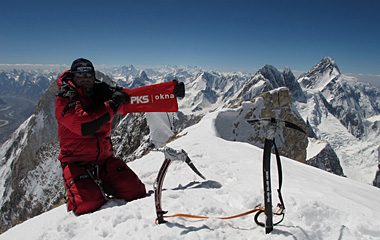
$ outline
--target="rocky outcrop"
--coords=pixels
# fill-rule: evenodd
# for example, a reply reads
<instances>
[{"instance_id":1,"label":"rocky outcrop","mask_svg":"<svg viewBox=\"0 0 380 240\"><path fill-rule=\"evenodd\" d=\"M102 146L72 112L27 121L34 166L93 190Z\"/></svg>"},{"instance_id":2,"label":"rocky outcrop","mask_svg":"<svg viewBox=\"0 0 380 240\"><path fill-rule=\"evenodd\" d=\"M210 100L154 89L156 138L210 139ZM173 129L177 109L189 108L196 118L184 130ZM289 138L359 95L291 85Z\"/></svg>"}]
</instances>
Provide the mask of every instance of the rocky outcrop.
<instances>
[{"instance_id":1,"label":"rocky outcrop","mask_svg":"<svg viewBox=\"0 0 380 240\"><path fill-rule=\"evenodd\" d=\"M283 87L266 92L251 100L251 102L243 102L241 107L222 112L218 115L215 121L215 125L218 132L221 137L227 140L247 142L262 148L264 144L266 130L265 121L249 124L246 120L269 118L273 118L285 120L293 123L301 127L305 132L307 128L306 124L292 104L292 99L287 88ZM306 150L308 143L307 135L295 130L279 125L275 139L276 144L281 155L294 159L301 162L306 163Z\"/></svg>"},{"instance_id":2,"label":"rocky outcrop","mask_svg":"<svg viewBox=\"0 0 380 240\"><path fill-rule=\"evenodd\" d=\"M112 140L115 156L127 162L131 161L146 154L146 152L155 147L150 141L149 136L150 130L146 120L145 113L130 113L124 117L118 124L115 129L112 135Z\"/></svg>"},{"instance_id":3,"label":"rocky outcrop","mask_svg":"<svg viewBox=\"0 0 380 240\"><path fill-rule=\"evenodd\" d=\"M290 69L289 67L286 67L282 73L285 85L289 90L291 94L292 98L293 101L306 102L306 98L304 93L301 87L295 77L293 73Z\"/></svg>"},{"instance_id":4,"label":"rocky outcrop","mask_svg":"<svg viewBox=\"0 0 380 240\"><path fill-rule=\"evenodd\" d=\"M309 145L311 145L308 149L309 152L315 152L315 155L310 157L311 158L307 159L307 164L335 174L337 175L344 176L343 170L340 164L340 160L335 152L332 148L330 144L326 141L314 139L309 139Z\"/></svg>"}]
</instances>

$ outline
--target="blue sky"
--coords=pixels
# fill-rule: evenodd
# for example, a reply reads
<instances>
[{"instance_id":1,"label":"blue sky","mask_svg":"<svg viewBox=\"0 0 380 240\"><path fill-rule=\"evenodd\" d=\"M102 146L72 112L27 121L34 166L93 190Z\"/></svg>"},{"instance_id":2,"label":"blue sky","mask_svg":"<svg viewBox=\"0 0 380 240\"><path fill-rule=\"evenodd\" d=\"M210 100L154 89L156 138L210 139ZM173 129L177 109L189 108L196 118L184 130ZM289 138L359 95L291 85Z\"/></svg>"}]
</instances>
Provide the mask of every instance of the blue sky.
<instances>
[{"instance_id":1,"label":"blue sky","mask_svg":"<svg viewBox=\"0 0 380 240\"><path fill-rule=\"evenodd\" d=\"M18 0L6 1L2 0L0 19L0 63L11 64L70 64L75 58L84 57L89 59L96 65L102 64L113 65L142 65L146 66L167 65L185 65L249 71L260 68L267 63L281 69L288 65L292 70L307 71L326 56L333 57L343 73L380 74L380 0L337 0L323 1L295 0L261 1L249 0L245 1L183 0L169 0L79 1Z\"/></svg>"}]
</instances>

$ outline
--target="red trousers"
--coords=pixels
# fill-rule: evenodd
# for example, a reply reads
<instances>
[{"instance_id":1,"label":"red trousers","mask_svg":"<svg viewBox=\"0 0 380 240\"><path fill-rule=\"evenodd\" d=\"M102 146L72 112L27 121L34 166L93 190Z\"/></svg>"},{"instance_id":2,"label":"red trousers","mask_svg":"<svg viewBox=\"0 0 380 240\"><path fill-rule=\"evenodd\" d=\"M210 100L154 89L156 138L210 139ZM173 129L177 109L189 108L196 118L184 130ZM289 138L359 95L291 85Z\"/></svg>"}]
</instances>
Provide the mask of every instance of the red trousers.
<instances>
[{"instance_id":1,"label":"red trousers","mask_svg":"<svg viewBox=\"0 0 380 240\"><path fill-rule=\"evenodd\" d=\"M106 187L112 189L114 197L128 201L130 201L147 196L145 186L134 172L122 161L116 158L110 158L103 165L99 166L99 174L96 173L96 168L88 165L81 165L77 163L73 163L63 164L63 176L68 197L67 207L69 211L73 211L76 215L80 215L98 210L106 201L106 199L102 192L100 187L96 183L93 178L101 180Z\"/></svg>"}]
</instances>

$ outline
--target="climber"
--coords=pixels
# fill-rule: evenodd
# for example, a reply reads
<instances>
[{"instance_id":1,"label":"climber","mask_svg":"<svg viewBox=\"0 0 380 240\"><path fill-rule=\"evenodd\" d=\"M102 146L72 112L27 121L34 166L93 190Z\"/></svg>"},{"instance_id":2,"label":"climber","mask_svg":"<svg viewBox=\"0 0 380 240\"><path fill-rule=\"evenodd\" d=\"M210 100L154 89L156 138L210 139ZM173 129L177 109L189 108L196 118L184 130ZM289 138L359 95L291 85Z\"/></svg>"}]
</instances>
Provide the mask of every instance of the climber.
<instances>
[{"instance_id":1,"label":"climber","mask_svg":"<svg viewBox=\"0 0 380 240\"><path fill-rule=\"evenodd\" d=\"M68 198L67 209L78 215L95 211L101 207L111 196L129 201L145 197L146 193L145 186L136 174L121 160L114 156L110 137L112 120L114 115L123 104L127 104L130 100L130 96L119 87L112 87L107 84L96 79L94 66L88 59L80 58L72 62L71 69L64 72L58 77L58 92L55 104L55 113L58 124L58 133L60 144L60 153L58 158L61 163L64 182ZM176 94L180 84L176 84ZM180 91L185 89L182 84Z\"/></svg>"}]
</instances>

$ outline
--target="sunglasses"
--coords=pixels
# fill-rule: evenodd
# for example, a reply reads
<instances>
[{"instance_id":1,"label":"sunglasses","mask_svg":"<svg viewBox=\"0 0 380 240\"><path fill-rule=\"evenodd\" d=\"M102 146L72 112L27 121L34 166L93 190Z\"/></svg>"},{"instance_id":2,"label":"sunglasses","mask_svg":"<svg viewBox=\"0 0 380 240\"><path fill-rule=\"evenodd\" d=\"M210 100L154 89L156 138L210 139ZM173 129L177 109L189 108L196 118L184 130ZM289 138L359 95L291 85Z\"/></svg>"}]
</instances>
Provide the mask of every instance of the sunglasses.
<instances>
[{"instance_id":1,"label":"sunglasses","mask_svg":"<svg viewBox=\"0 0 380 240\"><path fill-rule=\"evenodd\" d=\"M85 76L89 78L94 76L94 73L90 72L74 72L74 76L80 78L84 78Z\"/></svg>"}]
</instances>

